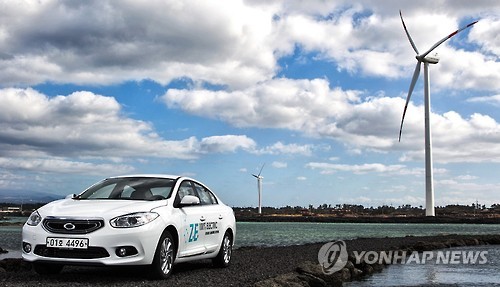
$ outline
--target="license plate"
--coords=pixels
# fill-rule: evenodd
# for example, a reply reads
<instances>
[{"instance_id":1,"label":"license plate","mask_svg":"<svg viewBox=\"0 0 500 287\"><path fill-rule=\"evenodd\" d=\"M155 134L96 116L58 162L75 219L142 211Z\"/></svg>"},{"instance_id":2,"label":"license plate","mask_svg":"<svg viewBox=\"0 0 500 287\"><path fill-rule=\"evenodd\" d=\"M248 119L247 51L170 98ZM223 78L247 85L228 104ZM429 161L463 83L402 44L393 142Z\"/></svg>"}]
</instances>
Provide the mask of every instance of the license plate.
<instances>
[{"instance_id":1,"label":"license plate","mask_svg":"<svg viewBox=\"0 0 500 287\"><path fill-rule=\"evenodd\" d=\"M46 240L46 246L49 247L59 248L78 249L87 249L89 240L85 238L76 239L74 238L62 238L48 237Z\"/></svg>"}]
</instances>

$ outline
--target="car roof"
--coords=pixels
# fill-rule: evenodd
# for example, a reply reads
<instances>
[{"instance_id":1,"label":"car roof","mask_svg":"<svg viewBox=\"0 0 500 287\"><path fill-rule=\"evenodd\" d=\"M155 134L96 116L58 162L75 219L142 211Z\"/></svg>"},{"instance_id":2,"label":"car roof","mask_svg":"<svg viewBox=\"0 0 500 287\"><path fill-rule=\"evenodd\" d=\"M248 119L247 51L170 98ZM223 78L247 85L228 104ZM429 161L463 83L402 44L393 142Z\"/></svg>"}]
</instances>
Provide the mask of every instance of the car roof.
<instances>
[{"instance_id":1,"label":"car roof","mask_svg":"<svg viewBox=\"0 0 500 287\"><path fill-rule=\"evenodd\" d=\"M127 175L113 176L108 178L121 178L138 177L144 177L157 178L176 179L183 176L176 175L160 174L129 174L131 175Z\"/></svg>"}]
</instances>

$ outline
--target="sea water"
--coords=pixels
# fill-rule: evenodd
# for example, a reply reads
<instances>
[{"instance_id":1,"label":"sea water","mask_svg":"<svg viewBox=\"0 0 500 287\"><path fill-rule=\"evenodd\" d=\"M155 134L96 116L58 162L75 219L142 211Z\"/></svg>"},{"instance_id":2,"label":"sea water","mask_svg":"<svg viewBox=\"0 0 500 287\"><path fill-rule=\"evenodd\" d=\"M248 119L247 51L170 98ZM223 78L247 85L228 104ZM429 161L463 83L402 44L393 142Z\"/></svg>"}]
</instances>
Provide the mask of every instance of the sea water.
<instances>
[{"instance_id":1,"label":"sea water","mask_svg":"<svg viewBox=\"0 0 500 287\"><path fill-rule=\"evenodd\" d=\"M237 227L236 246L285 246L309 243L326 242L336 240L344 240L358 238L374 238L393 237L416 236L429 236L455 234L468 235L491 234L500 234L500 224L421 224L379 223L327 223L273 222L238 222Z\"/></svg>"},{"instance_id":2,"label":"sea water","mask_svg":"<svg viewBox=\"0 0 500 287\"><path fill-rule=\"evenodd\" d=\"M485 252L485 261L481 260L476 261L475 264L447 264L439 263L435 260L426 261L424 265L413 262L406 264L396 264L387 266L383 271L375 274L360 281L346 282L343 286L350 287L393 286L472 286L476 287L496 286L500 286L500 249L498 245L484 245L482 246L456 247L444 250L442 252L450 251L471 252Z\"/></svg>"}]
</instances>

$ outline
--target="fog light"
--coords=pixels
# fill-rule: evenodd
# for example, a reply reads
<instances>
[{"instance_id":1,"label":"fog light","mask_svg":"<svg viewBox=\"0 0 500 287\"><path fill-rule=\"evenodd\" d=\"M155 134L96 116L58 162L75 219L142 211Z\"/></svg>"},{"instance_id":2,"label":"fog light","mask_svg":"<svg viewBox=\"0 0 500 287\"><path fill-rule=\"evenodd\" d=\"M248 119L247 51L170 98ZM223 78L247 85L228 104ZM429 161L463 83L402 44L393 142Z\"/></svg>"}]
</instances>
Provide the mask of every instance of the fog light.
<instances>
[{"instance_id":1,"label":"fog light","mask_svg":"<svg viewBox=\"0 0 500 287\"><path fill-rule=\"evenodd\" d=\"M26 253L30 253L32 249L31 244L24 242L23 243L23 251Z\"/></svg>"},{"instance_id":2,"label":"fog light","mask_svg":"<svg viewBox=\"0 0 500 287\"><path fill-rule=\"evenodd\" d=\"M138 252L136 248L132 246L124 246L116 248L115 252L117 256L121 257L130 256L138 254Z\"/></svg>"},{"instance_id":3,"label":"fog light","mask_svg":"<svg viewBox=\"0 0 500 287\"><path fill-rule=\"evenodd\" d=\"M120 247L122 248L118 248L116 253L117 253L118 256L123 257L127 255L127 249L124 247Z\"/></svg>"}]
</instances>

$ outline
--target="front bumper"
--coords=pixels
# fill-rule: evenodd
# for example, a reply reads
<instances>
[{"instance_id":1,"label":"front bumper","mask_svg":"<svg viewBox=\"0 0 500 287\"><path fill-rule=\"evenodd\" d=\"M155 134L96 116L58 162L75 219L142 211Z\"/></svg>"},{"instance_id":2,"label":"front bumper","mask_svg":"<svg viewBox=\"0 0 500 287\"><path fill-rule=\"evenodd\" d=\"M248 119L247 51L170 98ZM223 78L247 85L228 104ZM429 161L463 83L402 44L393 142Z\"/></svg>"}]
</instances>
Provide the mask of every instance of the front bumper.
<instances>
[{"instance_id":1,"label":"front bumper","mask_svg":"<svg viewBox=\"0 0 500 287\"><path fill-rule=\"evenodd\" d=\"M152 263L155 251L160 237L165 227L162 221L157 219L143 226L131 228L113 228L107 223L100 229L90 233L84 234L61 234L48 232L41 224L34 226L24 225L22 233L23 242L22 251L22 258L27 261L32 262L42 261L47 262L61 263L68 265L114 265L118 266L133 265L144 265ZM67 238L76 239L87 238L89 241L88 248L84 249L60 248L51 248L46 246L46 241L47 237ZM120 248L125 248L125 255L119 252Z\"/></svg>"}]
</instances>

